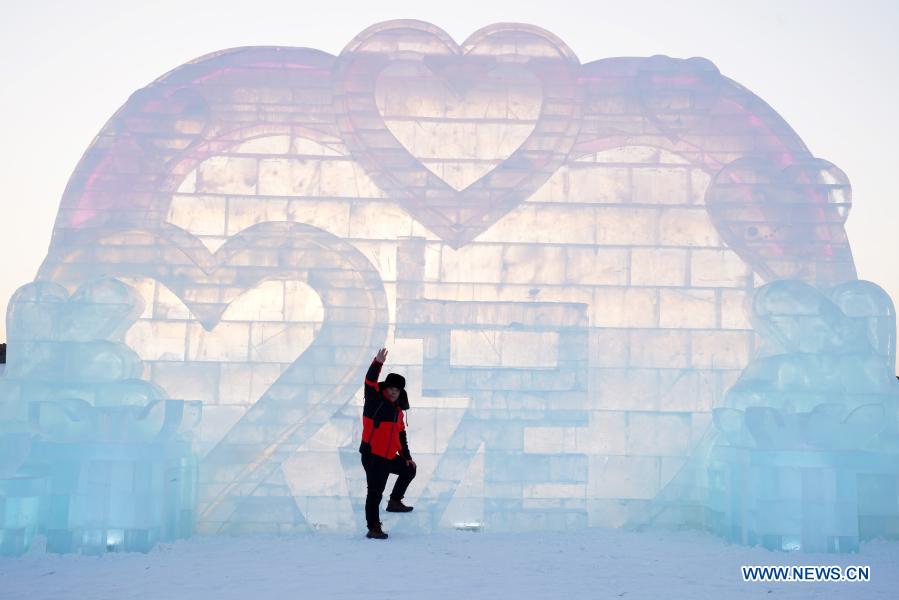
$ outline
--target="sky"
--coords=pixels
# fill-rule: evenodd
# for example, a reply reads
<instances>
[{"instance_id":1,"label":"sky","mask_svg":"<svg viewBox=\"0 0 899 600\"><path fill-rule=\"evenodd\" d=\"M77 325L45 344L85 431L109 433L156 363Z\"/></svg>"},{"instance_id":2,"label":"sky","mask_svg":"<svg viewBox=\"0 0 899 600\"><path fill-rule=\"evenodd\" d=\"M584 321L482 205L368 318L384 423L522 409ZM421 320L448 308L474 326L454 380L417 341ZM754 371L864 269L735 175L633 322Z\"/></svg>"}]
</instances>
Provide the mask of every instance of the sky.
<instances>
[{"instance_id":1,"label":"sky","mask_svg":"<svg viewBox=\"0 0 899 600\"><path fill-rule=\"evenodd\" d=\"M846 172L852 184L854 205L846 225L860 278L876 282L899 302L899 207L893 182L899 125L893 108L899 106L899 35L899 1L720 0L516 1L497 0L312 2L272 0L161 0L135 3L119 0L35 1L4 6L0 30L0 115L4 115L0 148L0 233L6 256L0 278L0 310L5 314L8 300L16 288L32 280L46 253L60 198L73 169L97 132L131 94L184 62L223 48L256 45L305 46L336 54L359 32L377 22L400 18L424 19L444 29L459 42L478 29L495 22L521 22L541 26L564 40L583 62L619 56L707 57L725 74L766 100L795 130L816 156L829 160Z\"/></svg>"}]
</instances>

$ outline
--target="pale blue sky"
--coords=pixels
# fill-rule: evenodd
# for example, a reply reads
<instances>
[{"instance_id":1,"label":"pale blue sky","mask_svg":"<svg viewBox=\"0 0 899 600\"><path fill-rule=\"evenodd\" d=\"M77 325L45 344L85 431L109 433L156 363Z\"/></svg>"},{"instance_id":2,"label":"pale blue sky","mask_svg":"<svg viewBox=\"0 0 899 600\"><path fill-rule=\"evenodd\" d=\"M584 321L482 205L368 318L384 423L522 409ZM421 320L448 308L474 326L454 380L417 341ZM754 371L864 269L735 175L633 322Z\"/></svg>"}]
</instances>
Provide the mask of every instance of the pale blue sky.
<instances>
[{"instance_id":1,"label":"pale blue sky","mask_svg":"<svg viewBox=\"0 0 899 600\"><path fill-rule=\"evenodd\" d=\"M584 62L608 57L665 54L676 57L703 56L713 61L723 73L761 96L793 126L815 155L834 162L847 173L853 186L854 205L847 226L860 277L878 283L899 301L899 205L896 198L895 142L899 139L899 120L894 112L899 105L899 3L892 1L623 1L427 1L313 2L270 0L236 2L221 0L126 2L120 0L20 2L4 8L0 29L0 114L4 115L0 165L3 211L0 227L6 258L0 281L0 311L5 314L7 301L16 288L32 279L46 252L58 203L71 171L96 133L132 92L188 60L222 48L250 45L308 46L336 54L361 30L376 22L397 18L417 18L437 24L461 42L472 32L495 21L534 23L560 36Z\"/></svg>"}]
</instances>

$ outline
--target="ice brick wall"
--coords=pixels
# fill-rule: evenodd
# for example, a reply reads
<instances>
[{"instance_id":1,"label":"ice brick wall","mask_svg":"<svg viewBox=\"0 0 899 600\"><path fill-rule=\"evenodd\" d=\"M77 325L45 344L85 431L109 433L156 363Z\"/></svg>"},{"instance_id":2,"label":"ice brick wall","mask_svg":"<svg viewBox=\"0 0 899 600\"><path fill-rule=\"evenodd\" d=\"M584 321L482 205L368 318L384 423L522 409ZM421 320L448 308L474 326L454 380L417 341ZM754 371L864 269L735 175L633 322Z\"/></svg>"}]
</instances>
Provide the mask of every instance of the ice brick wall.
<instances>
[{"instance_id":1,"label":"ice brick wall","mask_svg":"<svg viewBox=\"0 0 899 600\"><path fill-rule=\"evenodd\" d=\"M619 525L643 518L710 430L711 415L757 349L743 303L760 282L789 277L826 287L856 278L843 225L851 202L848 181L840 169L812 155L795 133L768 105L701 58L613 58L582 64L569 47L547 31L524 25L486 26L460 45L430 24L396 20L363 31L339 56L301 48L243 48L216 53L181 66L134 94L89 147L66 189L41 277L70 286L101 274L123 278L142 293L146 309L124 338L144 362L143 376L176 397L203 401L198 526L203 531L290 531L309 528L351 528L360 523L365 480L357 458L362 375L380 344L392 350L387 369L405 374L410 388L410 444L420 469L408 497L419 505L408 525L427 529L471 521L498 529Z\"/></svg>"}]
</instances>

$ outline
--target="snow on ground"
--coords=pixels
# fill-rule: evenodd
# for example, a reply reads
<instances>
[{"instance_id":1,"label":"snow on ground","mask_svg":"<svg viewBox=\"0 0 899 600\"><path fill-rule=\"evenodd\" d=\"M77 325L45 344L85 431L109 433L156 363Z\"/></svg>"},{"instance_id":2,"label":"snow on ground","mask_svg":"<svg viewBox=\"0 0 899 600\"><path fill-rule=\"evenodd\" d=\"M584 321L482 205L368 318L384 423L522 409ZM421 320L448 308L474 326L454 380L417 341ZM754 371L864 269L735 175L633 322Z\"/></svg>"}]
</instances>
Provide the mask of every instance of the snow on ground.
<instances>
[{"instance_id":1,"label":"snow on ground","mask_svg":"<svg viewBox=\"0 0 899 600\"><path fill-rule=\"evenodd\" d=\"M100 557L30 553L20 558L0 558L0 600L76 600L187 599L196 600L263 599L469 600L487 598L522 600L631 599L852 598L899 598L899 542L876 541L864 544L857 555L789 554L731 545L710 535L691 531L635 532L597 529L574 533L508 534L456 531L428 535L395 533L388 541L366 540L360 535L319 534L289 538L201 537L159 546L148 554L110 554ZM743 583L740 565L871 565L870 582L792 583Z\"/></svg>"}]
</instances>

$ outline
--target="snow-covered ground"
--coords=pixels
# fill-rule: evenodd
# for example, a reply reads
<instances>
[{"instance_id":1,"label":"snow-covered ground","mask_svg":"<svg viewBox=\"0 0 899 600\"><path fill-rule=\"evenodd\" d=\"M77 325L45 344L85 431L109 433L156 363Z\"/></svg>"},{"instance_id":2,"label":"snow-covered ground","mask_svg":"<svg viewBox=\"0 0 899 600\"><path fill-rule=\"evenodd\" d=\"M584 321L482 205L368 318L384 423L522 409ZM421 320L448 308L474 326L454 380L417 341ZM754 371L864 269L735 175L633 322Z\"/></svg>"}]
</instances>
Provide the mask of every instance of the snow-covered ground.
<instances>
[{"instance_id":1,"label":"snow-covered ground","mask_svg":"<svg viewBox=\"0 0 899 600\"><path fill-rule=\"evenodd\" d=\"M429 535L394 533L388 541L367 540L360 536L324 534L285 538L199 537L179 543L158 545L150 554L108 554L102 557L32 553L19 558L0 558L0 596L1 600L83 599L87 600L174 599L229 600L357 598L398 600L547 599L562 600L612 598L692 599L787 598L899 598L899 542L876 541L864 544L858 554L844 555L774 553L762 549L734 546L701 532L590 530L576 533L506 534L458 531ZM872 579L866 583L743 583L740 567L747 564L870 565Z\"/></svg>"}]
</instances>

